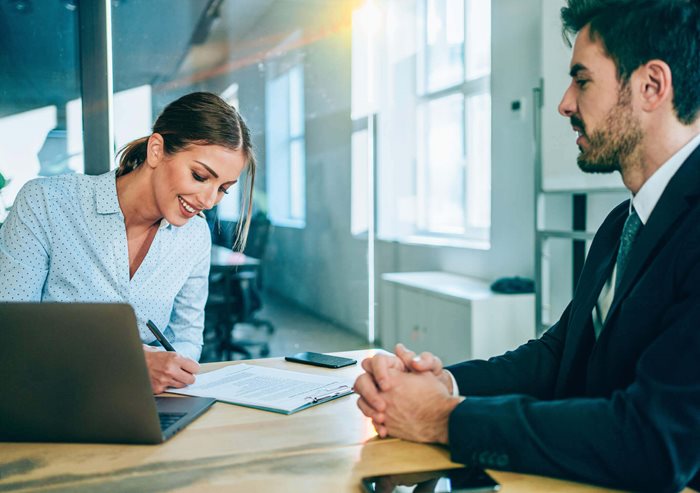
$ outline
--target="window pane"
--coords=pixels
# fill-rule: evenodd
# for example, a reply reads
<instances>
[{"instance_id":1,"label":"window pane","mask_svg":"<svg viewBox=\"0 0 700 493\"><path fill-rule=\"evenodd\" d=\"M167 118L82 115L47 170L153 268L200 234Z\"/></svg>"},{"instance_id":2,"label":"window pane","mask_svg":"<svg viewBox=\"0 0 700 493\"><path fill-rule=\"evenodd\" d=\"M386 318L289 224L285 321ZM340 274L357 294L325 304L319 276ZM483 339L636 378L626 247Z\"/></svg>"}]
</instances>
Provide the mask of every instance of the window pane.
<instances>
[{"instance_id":1,"label":"window pane","mask_svg":"<svg viewBox=\"0 0 700 493\"><path fill-rule=\"evenodd\" d=\"M289 195L290 199L289 210L289 218L301 221L305 220L305 196L304 145L304 140L292 140L290 150L290 188Z\"/></svg>"},{"instance_id":2,"label":"window pane","mask_svg":"<svg viewBox=\"0 0 700 493\"><path fill-rule=\"evenodd\" d=\"M246 178L245 173L239 178L239 182L228 188L228 192L217 206L217 218L223 221L238 221L240 217L241 207L241 183L245 183ZM237 83L232 83L221 93L221 97L229 104L238 109L240 106L238 96L239 87Z\"/></svg>"},{"instance_id":3,"label":"window pane","mask_svg":"<svg viewBox=\"0 0 700 493\"><path fill-rule=\"evenodd\" d=\"M491 70L491 0L467 0L467 54L466 58L467 72L467 79L474 79L489 74Z\"/></svg>"},{"instance_id":4,"label":"window pane","mask_svg":"<svg viewBox=\"0 0 700 493\"><path fill-rule=\"evenodd\" d=\"M464 76L464 0L427 0L425 44L426 70L426 86L427 92L431 92L460 83Z\"/></svg>"},{"instance_id":5,"label":"window pane","mask_svg":"<svg viewBox=\"0 0 700 493\"><path fill-rule=\"evenodd\" d=\"M351 66L351 119L358 119L376 111L376 77L378 70L378 60L380 53L378 48L382 35L382 29L392 29L383 22L384 18L382 11L376 4L370 1L365 1L362 5L353 11L352 18L352 42L351 49L352 53Z\"/></svg>"},{"instance_id":6,"label":"window pane","mask_svg":"<svg viewBox=\"0 0 700 493\"><path fill-rule=\"evenodd\" d=\"M242 176L240 181L232 186L228 190L228 195L226 193L217 207L217 213L218 219L228 221L238 221L240 216L241 197L240 190L240 183L245 182L245 178Z\"/></svg>"},{"instance_id":7,"label":"window pane","mask_svg":"<svg viewBox=\"0 0 700 493\"><path fill-rule=\"evenodd\" d=\"M153 122L151 85L148 84L117 92L114 95L114 132L115 146L117 150L121 148L133 140L150 134Z\"/></svg>"},{"instance_id":8,"label":"window pane","mask_svg":"<svg viewBox=\"0 0 700 493\"><path fill-rule=\"evenodd\" d=\"M279 75L268 80L267 89L268 106L266 119L268 163L267 184L271 218L274 222L289 225L291 220L298 227L302 226L305 218L305 163L304 140L304 92L302 67L297 65ZM274 74L279 65L273 64L269 72Z\"/></svg>"},{"instance_id":9,"label":"window pane","mask_svg":"<svg viewBox=\"0 0 700 493\"><path fill-rule=\"evenodd\" d=\"M19 190L26 182L38 176L49 176L83 171L82 152L82 132L69 125L71 118L69 102L80 97L80 83L78 67L77 9L66 2L49 2L33 5L27 2L0 2L0 52L0 172L8 182L0 191L0 223L5 219L7 209L12 205ZM58 32L55 26L61 26Z\"/></svg>"},{"instance_id":10,"label":"window pane","mask_svg":"<svg viewBox=\"0 0 700 493\"><path fill-rule=\"evenodd\" d=\"M468 120L467 133L467 222L470 227L481 228L490 228L491 188L491 101L490 94L481 94L467 98L467 106L466 111Z\"/></svg>"},{"instance_id":11,"label":"window pane","mask_svg":"<svg viewBox=\"0 0 700 493\"><path fill-rule=\"evenodd\" d=\"M266 97L268 104L266 108L266 139L267 187L270 215L273 222L283 222L289 219L289 207L290 201L289 194L290 174L289 121L289 80L287 72L279 76L268 80L266 87Z\"/></svg>"},{"instance_id":12,"label":"window pane","mask_svg":"<svg viewBox=\"0 0 700 493\"><path fill-rule=\"evenodd\" d=\"M456 94L428 102L424 111L425 126L423 138L426 144L420 157L423 162L423 172L418 175L419 199L426 211L423 224L419 224L419 228L436 233L459 234L464 232L464 207L465 203L464 188L464 98L462 94Z\"/></svg>"},{"instance_id":13,"label":"window pane","mask_svg":"<svg viewBox=\"0 0 700 493\"><path fill-rule=\"evenodd\" d=\"M351 232L355 235L361 234L368 231L369 198L368 189L369 168L368 161L368 129L357 131L352 134L352 168L351 225Z\"/></svg>"},{"instance_id":14,"label":"window pane","mask_svg":"<svg viewBox=\"0 0 700 493\"><path fill-rule=\"evenodd\" d=\"M289 106L290 128L290 137L293 138L302 136L304 132L304 88L302 67L298 65L289 71L288 77L289 79L289 97L288 102Z\"/></svg>"}]
</instances>

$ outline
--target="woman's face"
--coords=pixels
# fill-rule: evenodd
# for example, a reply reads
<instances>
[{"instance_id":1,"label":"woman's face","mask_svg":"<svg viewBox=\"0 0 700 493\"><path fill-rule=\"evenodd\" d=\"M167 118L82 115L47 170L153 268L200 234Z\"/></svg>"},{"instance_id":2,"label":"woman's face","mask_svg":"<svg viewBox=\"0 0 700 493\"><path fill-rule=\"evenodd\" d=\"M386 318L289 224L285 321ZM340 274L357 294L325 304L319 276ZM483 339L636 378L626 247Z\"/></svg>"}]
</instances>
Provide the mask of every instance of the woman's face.
<instances>
[{"instance_id":1,"label":"woman's face","mask_svg":"<svg viewBox=\"0 0 700 493\"><path fill-rule=\"evenodd\" d=\"M246 164L246 158L242 150L234 150L216 145L193 145L172 155L157 155L153 158L155 162L153 185L155 204L164 218L173 226L181 226L202 210L210 209L220 202L227 190L237 182Z\"/></svg>"}]
</instances>

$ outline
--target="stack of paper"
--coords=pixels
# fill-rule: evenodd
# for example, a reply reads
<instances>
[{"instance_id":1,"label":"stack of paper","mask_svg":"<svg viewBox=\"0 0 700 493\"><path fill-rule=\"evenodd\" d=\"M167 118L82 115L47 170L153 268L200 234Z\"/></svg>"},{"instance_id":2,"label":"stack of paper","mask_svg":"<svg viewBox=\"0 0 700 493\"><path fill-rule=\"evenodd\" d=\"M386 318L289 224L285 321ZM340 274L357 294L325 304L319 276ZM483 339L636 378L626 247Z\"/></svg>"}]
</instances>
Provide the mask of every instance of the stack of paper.
<instances>
[{"instance_id":1,"label":"stack of paper","mask_svg":"<svg viewBox=\"0 0 700 493\"><path fill-rule=\"evenodd\" d=\"M244 364L235 364L210 372L198 375L195 383L182 389L168 388L168 392L194 396L215 398L219 401L285 414L290 414L327 401L352 393L352 383L331 377Z\"/></svg>"}]
</instances>

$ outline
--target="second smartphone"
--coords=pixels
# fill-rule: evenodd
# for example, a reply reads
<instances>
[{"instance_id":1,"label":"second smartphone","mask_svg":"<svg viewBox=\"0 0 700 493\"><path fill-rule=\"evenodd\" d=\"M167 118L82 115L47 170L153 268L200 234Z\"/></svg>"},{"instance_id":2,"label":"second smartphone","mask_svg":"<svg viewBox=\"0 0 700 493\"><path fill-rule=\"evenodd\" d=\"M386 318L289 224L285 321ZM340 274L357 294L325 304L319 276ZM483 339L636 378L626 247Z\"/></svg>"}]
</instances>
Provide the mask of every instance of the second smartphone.
<instances>
[{"instance_id":1,"label":"second smartphone","mask_svg":"<svg viewBox=\"0 0 700 493\"><path fill-rule=\"evenodd\" d=\"M352 365L358 362L354 359L341 357L312 352L302 352L290 356L286 356L285 360L293 362L329 368L339 368Z\"/></svg>"}]
</instances>

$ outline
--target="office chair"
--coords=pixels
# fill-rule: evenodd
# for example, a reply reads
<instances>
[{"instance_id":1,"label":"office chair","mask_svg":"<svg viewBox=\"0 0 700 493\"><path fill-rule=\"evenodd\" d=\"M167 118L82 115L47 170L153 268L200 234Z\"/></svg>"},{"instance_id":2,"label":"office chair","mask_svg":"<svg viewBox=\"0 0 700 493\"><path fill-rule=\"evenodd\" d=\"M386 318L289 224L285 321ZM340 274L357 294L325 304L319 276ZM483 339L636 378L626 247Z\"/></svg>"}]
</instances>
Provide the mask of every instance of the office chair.
<instances>
[{"instance_id":1,"label":"office chair","mask_svg":"<svg viewBox=\"0 0 700 493\"><path fill-rule=\"evenodd\" d=\"M259 347L259 356L264 357L269 355L269 344L265 341L238 339L233 336L237 324L247 324L257 327L266 327L268 335L274 333L274 326L269 321L258 319L255 314L262 308L260 272L261 263L254 268L249 266L210 274L209 287L210 293L205 309L210 317L214 317L218 357L230 360L233 354L239 354L246 358L252 358L251 348ZM246 256L254 257L260 260L264 254L271 223L264 213L257 213L252 219L246 248L244 252ZM236 224L228 221L217 221L212 232L213 242L230 249L234 240Z\"/></svg>"},{"instance_id":2,"label":"office chair","mask_svg":"<svg viewBox=\"0 0 700 493\"><path fill-rule=\"evenodd\" d=\"M222 273L218 276L210 276L210 292L205 309L210 317L214 318L215 335L217 343L217 353L220 360L231 360L234 354L239 354L244 359L249 359L253 357L253 349L257 347L259 356L264 357L270 354L268 341L239 339L234 337L234 330L238 324L245 323L252 310L253 303L250 295L251 291L250 286L256 284L257 270L244 270L236 272Z\"/></svg>"},{"instance_id":3,"label":"office chair","mask_svg":"<svg viewBox=\"0 0 700 493\"><path fill-rule=\"evenodd\" d=\"M271 223L266 214L262 212L257 212L251 219L250 228L244 254L247 256L260 260L261 262L257 270L257 278L255 283L246 287L249 291L248 295L250 299L249 311L246 313L245 322L256 327L265 327L269 335L274 332L274 327L272 323L266 320L257 318L256 314L262 307L262 297L261 299L263 261L268 241Z\"/></svg>"}]
</instances>

